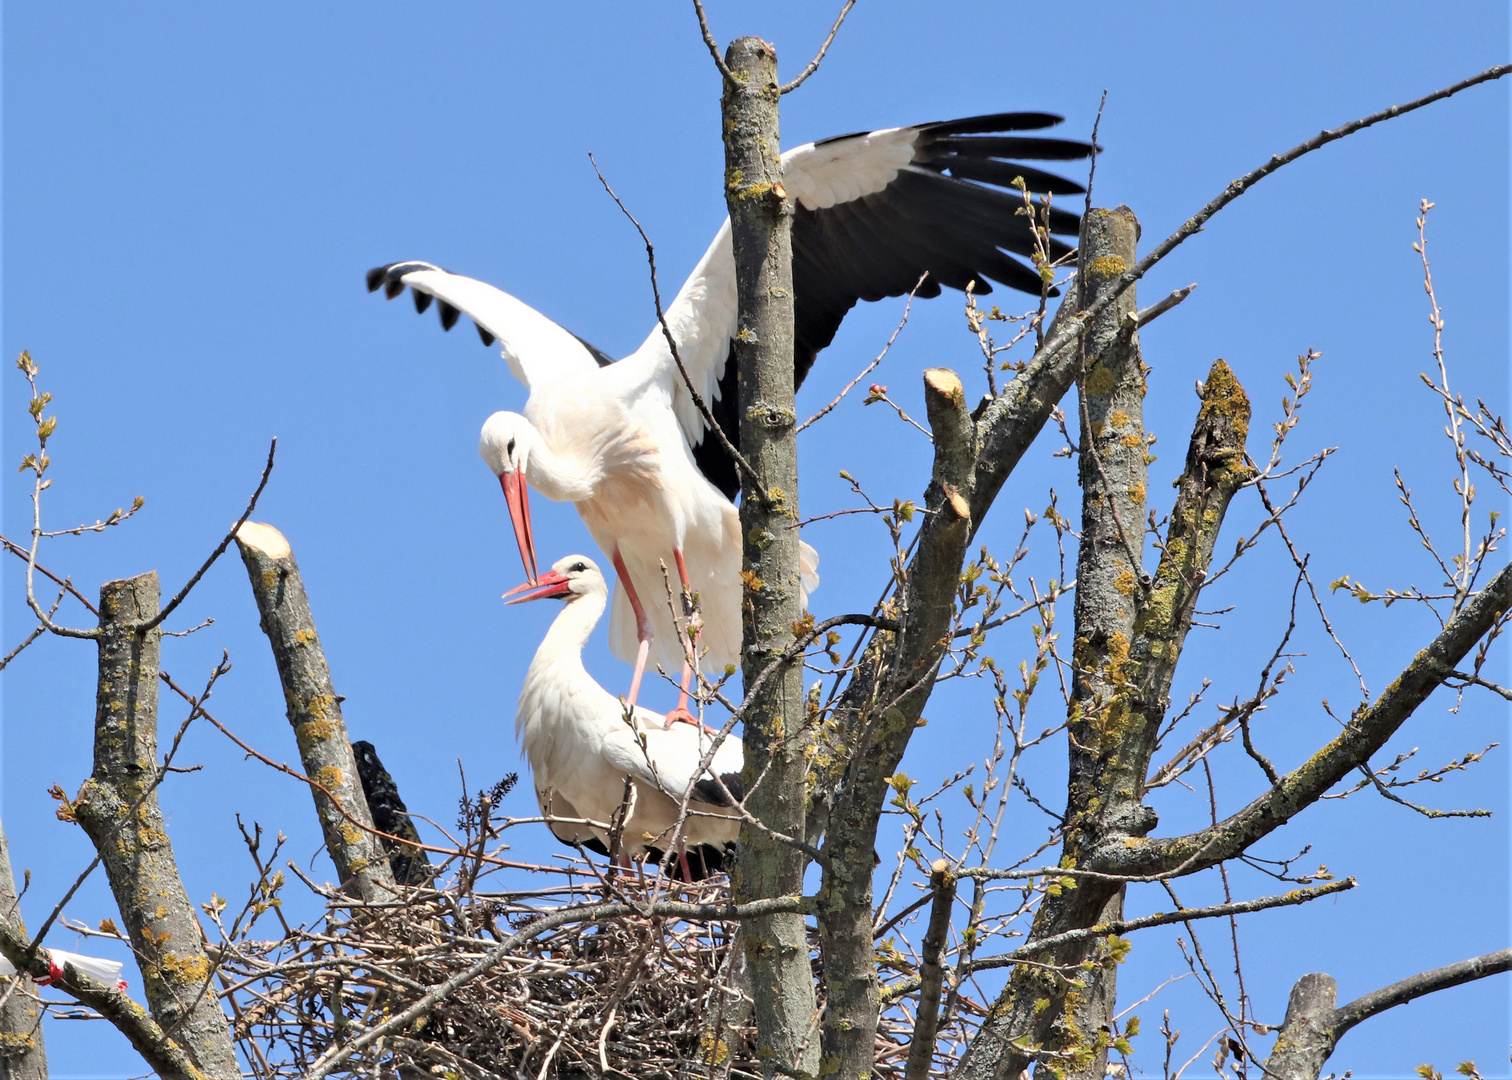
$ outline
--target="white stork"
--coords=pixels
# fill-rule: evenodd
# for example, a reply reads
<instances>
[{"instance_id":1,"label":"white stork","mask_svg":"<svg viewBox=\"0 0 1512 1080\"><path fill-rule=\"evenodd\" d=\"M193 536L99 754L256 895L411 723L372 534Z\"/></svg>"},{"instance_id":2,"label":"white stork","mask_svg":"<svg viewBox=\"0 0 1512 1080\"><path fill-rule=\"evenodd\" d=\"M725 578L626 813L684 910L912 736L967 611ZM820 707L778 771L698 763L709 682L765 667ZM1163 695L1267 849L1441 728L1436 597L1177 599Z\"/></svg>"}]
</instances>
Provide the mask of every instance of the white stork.
<instances>
[{"instance_id":1,"label":"white stork","mask_svg":"<svg viewBox=\"0 0 1512 1080\"><path fill-rule=\"evenodd\" d=\"M624 861L646 855L656 862L673 850L678 856L672 876L694 881L719 870L737 839L741 821L731 799L741 799L742 740L730 734L720 742L707 770L698 769L716 737L701 726L676 723L648 710L632 707L631 722L625 719L626 706L602 688L583 667L581 652L607 604L608 588L597 566L589 558L574 554L560 560L534 583L517 587L512 603L551 597L567 601L539 647L526 674L518 705L516 732L530 765L539 806L554 835L564 843L609 855L615 818L626 803L619 853ZM678 831L679 807L691 784L687 815Z\"/></svg>"},{"instance_id":2,"label":"white stork","mask_svg":"<svg viewBox=\"0 0 1512 1080\"><path fill-rule=\"evenodd\" d=\"M535 581L536 564L528 506L529 485L558 501L573 501L620 577L611 624L611 647L636 666L628 699L633 705L651 644L669 668L685 659L664 594L661 567L671 555L685 589L699 594L703 621L699 642L702 668L716 673L738 660L741 631L736 467L689 396L659 326L633 354L617 362L543 315L497 288L421 262L399 262L368 272L368 287L395 298L410 286L418 312L437 300L442 327L450 330L463 312L472 318L485 345L497 342L511 369L530 391L523 413L495 413L483 429L479 450L502 484L528 579ZM1074 194L1083 186L1015 160L1075 160L1089 155L1089 143L1006 133L1050 128L1062 118L1043 113L1007 113L840 136L783 153L784 185L794 211L792 227L796 382L801 383L818 352L831 342L844 316L856 302L906 294L927 271L919 296L937 296L943 286L989 293L988 279L1038 295L1040 274L1011 256L1029 256L1036 250L1016 178L1035 193ZM735 366L731 360L738 305L728 220L665 314L684 367L732 445L740 445ZM1048 221L1051 234L1075 235L1078 215L1052 207ZM1049 253L1058 258L1072 249L1051 237ZM817 585L811 548L806 585ZM685 695L672 715L686 719Z\"/></svg>"}]
</instances>

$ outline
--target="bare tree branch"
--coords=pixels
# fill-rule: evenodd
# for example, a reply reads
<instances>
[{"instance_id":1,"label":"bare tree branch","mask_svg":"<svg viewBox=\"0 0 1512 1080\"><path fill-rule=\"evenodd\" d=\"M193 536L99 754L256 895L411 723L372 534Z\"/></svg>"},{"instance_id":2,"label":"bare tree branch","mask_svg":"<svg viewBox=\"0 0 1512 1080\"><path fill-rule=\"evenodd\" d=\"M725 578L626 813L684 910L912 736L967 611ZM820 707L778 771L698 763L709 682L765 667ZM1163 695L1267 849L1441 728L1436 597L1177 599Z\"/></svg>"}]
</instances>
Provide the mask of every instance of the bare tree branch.
<instances>
[{"instance_id":1,"label":"bare tree branch","mask_svg":"<svg viewBox=\"0 0 1512 1080\"><path fill-rule=\"evenodd\" d=\"M208 570L228 548L242 526L249 520L270 477L274 462L277 441L276 437L271 440L266 463L258 484L242 514L206 560L179 591L148 623L136 628L139 633L144 633L157 627L178 607Z\"/></svg>"},{"instance_id":2,"label":"bare tree branch","mask_svg":"<svg viewBox=\"0 0 1512 1080\"><path fill-rule=\"evenodd\" d=\"M829 32L815 56L795 78L780 86L780 93L784 95L795 90L812 75L817 71L843 22L855 4L856 0L846 0Z\"/></svg>"},{"instance_id":3,"label":"bare tree branch","mask_svg":"<svg viewBox=\"0 0 1512 1080\"><path fill-rule=\"evenodd\" d=\"M940 1012L940 1003L944 972L942 956L949 930L956 889L956 879L948 860L940 859L933 864L930 884L933 901L928 927L923 941L920 969L920 994L905 1072L905 1080L928 1080L933 1062Z\"/></svg>"},{"instance_id":4,"label":"bare tree branch","mask_svg":"<svg viewBox=\"0 0 1512 1080\"><path fill-rule=\"evenodd\" d=\"M107 583L100 592L99 674L92 774L66 809L85 830L102 859L129 940L137 956L147 998L156 1022L180 1042L198 1070L217 1078L238 1078L241 1073L218 997L209 988L212 975L195 909L184 889L155 790L162 776L157 767L159 630L138 631L138 627L150 624L158 609L158 582L154 571L140 577Z\"/></svg>"},{"instance_id":5,"label":"bare tree branch","mask_svg":"<svg viewBox=\"0 0 1512 1080\"><path fill-rule=\"evenodd\" d=\"M727 85L738 84L740 80L731 69L720 52L718 44L711 31L702 0L692 0L703 39L717 68Z\"/></svg>"},{"instance_id":6,"label":"bare tree branch","mask_svg":"<svg viewBox=\"0 0 1512 1080\"><path fill-rule=\"evenodd\" d=\"M1308 153L1381 122L1401 116L1485 82L1499 79L1512 72L1512 64L1496 66L1415 100L1388 108L1332 129L1328 129L1283 153L1271 157L1267 162L1234 181L1137 263L1100 290L1093 301L1050 336L1036 352L1036 358L1052 356L1084 333L1089 322L1118 296L1187 239L1201 231L1206 222L1261 180Z\"/></svg>"},{"instance_id":7,"label":"bare tree branch","mask_svg":"<svg viewBox=\"0 0 1512 1080\"><path fill-rule=\"evenodd\" d=\"M287 710L306 773L320 783L320 790L310 787L327 847L343 885L368 900L393 896L395 885L385 850L372 829L371 815L362 790L340 703L341 699L335 692L298 567L288 542L278 530L266 524L243 522L235 537L247 570L264 631L270 643L287 704ZM342 819L348 813L364 825L357 829Z\"/></svg>"},{"instance_id":8,"label":"bare tree branch","mask_svg":"<svg viewBox=\"0 0 1512 1080\"><path fill-rule=\"evenodd\" d=\"M1422 972L1365 995L1341 1007L1334 1008L1338 983L1326 973L1313 973L1302 976L1292 988L1286 1016L1272 1052L1264 1066L1267 1077L1277 1080L1316 1080L1343 1035L1359 1023L1386 1010L1434 992L1512 970L1512 949L1505 949L1428 971Z\"/></svg>"},{"instance_id":9,"label":"bare tree branch","mask_svg":"<svg viewBox=\"0 0 1512 1080\"><path fill-rule=\"evenodd\" d=\"M1151 874L1194 859L1195 870L1232 858L1309 806L1352 770L1366 764L1438 686L1453 675L1455 666L1512 603L1512 566L1507 566L1466 602L1460 611L1371 704L1355 713L1337 737L1252 803L1217 824L1184 836L1158 839L1136 838L1103 847L1089 865L1111 873Z\"/></svg>"},{"instance_id":10,"label":"bare tree branch","mask_svg":"<svg viewBox=\"0 0 1512 1080\"><path fill-rule=\"evenodd\" d=\"M0 952L19 971L24 971L34 979L50 979L53 986L106 1018L125 1036L147 1065L161 1076L199 1080L207 1076L179 1043L164 1032L163 1028L123 991L96 982L67 964L60 977L53 979L51 962L45 949L35 947L22 932L5 920L0 920ZM238 1078L238 1070L217 1075L228 1078Z\"/></svg>"}]
</instances>

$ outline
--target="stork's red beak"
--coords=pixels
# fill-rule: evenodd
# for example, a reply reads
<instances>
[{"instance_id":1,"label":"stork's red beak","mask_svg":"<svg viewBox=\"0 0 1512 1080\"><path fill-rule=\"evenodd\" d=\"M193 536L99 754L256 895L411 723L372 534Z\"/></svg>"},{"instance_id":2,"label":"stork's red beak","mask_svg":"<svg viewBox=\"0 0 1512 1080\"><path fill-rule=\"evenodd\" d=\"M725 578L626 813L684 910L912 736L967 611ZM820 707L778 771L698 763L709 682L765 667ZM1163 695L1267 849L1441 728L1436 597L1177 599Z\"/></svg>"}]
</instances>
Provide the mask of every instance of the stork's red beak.
<instances>
[{"instance_id":1,"label":"stork's red beak","mask_svg":"<svg viewBox=\"0 0 1512 1080\"><path fill-rule=\"evenodd\" d=\"M500 474L499 478L507 503L509 513L527 578L527 585L532 586L538 583L539 577L531 523L528 495L528 484L521 470L514 470Z\"/></svg>"},{"instance_id":2,"label":"stork's red beak","mask_svg":"<svg viewBox=\"0 0 1512 1080\"><path fill-rule=\"evenodd\" d=\"M570 579L554 570L550 570L539 576L537 581L520 585L503 594L506 604L516 604L533 600L549 598L562 598L570 595Z\"/></svg>"}]
</instances>

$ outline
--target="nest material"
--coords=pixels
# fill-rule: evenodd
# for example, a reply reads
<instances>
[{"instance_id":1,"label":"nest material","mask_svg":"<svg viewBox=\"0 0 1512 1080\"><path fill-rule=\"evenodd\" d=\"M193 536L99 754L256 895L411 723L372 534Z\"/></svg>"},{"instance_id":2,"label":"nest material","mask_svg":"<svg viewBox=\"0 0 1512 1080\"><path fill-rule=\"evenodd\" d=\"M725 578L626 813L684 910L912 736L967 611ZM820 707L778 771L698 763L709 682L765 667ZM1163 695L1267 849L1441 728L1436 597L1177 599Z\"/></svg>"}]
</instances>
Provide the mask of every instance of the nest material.
<instances>
[{"instance_id":1,"label":"nest material","mask_svg":"<svg viewBox=\"0 0 1512 1080\"><path fill-rule=\"evenodd\" d=\"M748 998L732 985L730 924L686 924L660 918L621 917L601 922L568 924L530 939L491 971L456 990L421 1020L345 1061L334 1075L507 1077L617 1074L649 1078L720 1075L759 1075L747 1047ZM518 930L566 905L603 902L619 884L629 886L629 899L649 899L659 887L655 879L604 883L569 869L541 867L561 883L524 892L459 894L459 888L408 890L404 902L363 906L332 895L323 925L276 942L245 942L222 950L222 970L232 979L236 1037L269 1077L301 1077L325 1051L410 1006L431 988L466 969ZM717 903L726 899L721 883L710 883L663 898Z\"/></svg>"},{"instance_id":2,"label":"nest material","mask_svg":"<svg viewBox=\"0 0 1512 1080\"><path fill-rule=\"evenodd\" d=\"M427 1016L343 1060L332 1076L403 1078L430 1076L482 1078L621 1076L656 1080L759 1077L749 1006L734 953L735 925L623 916L597 922L568 923L528 940L496 967L441 1001ZM409 889L403 901L369 906L328 892L325 918L314 928L295 929L281 941L242 939L217 949L236 1037L258 1077L301 1077L333 1044L349 1041L399 1012L536 920L569 906L614 900L680 899L703 904L727 902L727 885L722 877L668 894L666 879L600 878L577 865L534 868L557 883L517 893L484 893L453 887ZM878 1036L877 1076L900 1076L912 1023L896 1011L886 1016Z\"/></svg>"}]
</instances>

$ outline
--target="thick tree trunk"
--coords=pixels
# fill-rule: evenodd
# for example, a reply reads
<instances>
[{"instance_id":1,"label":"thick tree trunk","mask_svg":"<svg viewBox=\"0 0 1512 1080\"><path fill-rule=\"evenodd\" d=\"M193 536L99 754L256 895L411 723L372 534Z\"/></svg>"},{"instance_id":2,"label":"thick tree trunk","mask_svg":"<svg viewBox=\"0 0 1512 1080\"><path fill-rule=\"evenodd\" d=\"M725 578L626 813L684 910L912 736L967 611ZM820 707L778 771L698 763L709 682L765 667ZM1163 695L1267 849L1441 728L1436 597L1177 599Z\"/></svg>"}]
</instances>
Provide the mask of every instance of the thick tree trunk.
<instances>
[{"instance_id":1,"label":"thick tree trunk","mask_svg":"<svg viewBox=\"0 0 1512 1080\"><path fill-rule=\"evenodd\" d=\"M1132 287L1095 319L1088 331L1079 384L1080 474L1083 498L1076 598L1075 675L1070 722L1070 771L1064 865L1076 866L1081 842L1093 824L1088 815L1105 810L1102 770L1107 750L1124 735L1128 706L1122 687L1144 571L1138 560L1143 541L1146 465L1142 421L1143 373L1136 334L1125 331L1124 318L1137 308ZM1060 1075L1100 1073L1107 1045L1094 1034L1113 999L1113 974L1100 965L1082 977L1062 976L1039 967L1018 967L960 1067L964 1078L1016 1078L1042 1047L1052 1052L1046 1059ZM1130 211L1094 209L1083 222L1078 288L1088 298L1134 263L1138 225ZM1030 937L1042 937L1121 916L1123 891L1114 885L1066 880L1045 897ZM1040 958L1042 963L1073 964L1092 958L1099 945L1077 942Z\"/></svg>"},{"instance_id":2,"label":"thick tree trunk","mask_svg":"<svg viewBox=\"0 0 1512 1080\"><path fill-rule=\"evenodd\" d=\"M948 644L960 572L972 529L970 507L976 452L974 430L960 379L950 370L938 368L924 372L926 406L934 441L933 478L924 498L927 510L915 552L900 583L897 634L878 634L836 708L847 758L829 819L825 866L818 904L828 1000L822 1030L824 1075L834 1072L844 1080L871 1074L879 1002L872 920L874 852L879 818L893 776L933 689L935 675Z\"/></svg>"},{"instance_id":3,"label":"thick tree trunk","mask_svg":"<svg viewBox=\"0 0 1512 1080\"><path fill-rule=\"evenodd\" d=\"M1079 380L1079 483L1082 493L1082 534L1078 548L1072 705L1069 717L1070 768L1067 822L1075 836L1079 818L1100 818L1097 829L1125 814L1141 815L1139 753L1119 754L1117 744L1144 740L1130 728L1132 704L1126 690L1135 619L1148 584L1142 561L1147 488L1147 447L1141 414L1146 387L1138 335L1124 321L1137 310L1136 287L1131 287L1092 321L1084 341L1085 359ZM1098 1080L1104 1075L1116 989L1116 965L1105 963L1083 975L1084 988L1067 987L1062 1030L1056 1035L1068 1076ZM1139 226L1132 212L1123 206L1112 211L1095 209L1087 216L1078 283L1083 303L1135 262ZM1094 910L1096 923L1122 918L1124 889L1086 888L1086 898L1069 906ZM1069 841L1064 854L1079 862L1082 855Z\"/></svg>"},{"instance_id":4,"label":"thick tree trunk","mask_svg":"<svg viewBox=\"0 0 1512 1080\"><path fill-rule=\"evenodd\" d=\"M791 210L782 187L775 51L759 38L741 38L731 44L725 58L738 82L726 81L722 107L722 128L726 153L725 180L737 276L739 316L735 353L739 376L740 448L758 474L742 476L742 508L744 604L742 665L746 686L794 641L793 625L803 618L799 574L798 487L794 399ZM742 936L749 965L758 1038L757 1052L770 1076L778 1067L818 1072L818 1044L812 1036L816 1005L805 918L796 914L781 914L744 922ZM804 836L806 762L800 735L805 718L801 660L784 663L745 704L744 737L748 810L768 828L791 838ZM742 830L739 865L734 884L736 902L801 893L806 859L800 850L748 825Z\"/></svg>"},{"instance_id":5,"label":"thick tree trunk","mask_svg":"<svg viewBox=\"0 0 1512 1080\"><path fill-rule=\"evenodd\" d=\"M227 1022L211 982L211 973L194 907L184 890L156 794L158 767L158 690L160 630L139 633L135 627L158 613L159 587L155 572L103 585L100 596L99 670L94 739L94 768L72 805L73 812L99 852L127 933L136 954L152 1016L206 1076L231 1080L241 1076Z\"/></svg>"},{"instance_id":6,"label":"thick tree trunk","mask_svg":"<svg viewBox=\"0 0 1512 1080\"><path fill-rule=\"evenodd\" d=\"M17 982L0 1008L0 1080L47 1080L47 1063L41 1023L41 1009L35 984L24 974L18 974ZM0 825L0 922L13 932L25 937L5 832Z\"/></svg>"},{"instance_id":7,"label":"thick tree trunk","mask_svg":"<svg viewBox=\"0 0 1512 1080\"><path fill-rule=\"evenodd\" d=\"M336 867L342 888L365 900L386 900L395 896L394 878L383 844L371 831L373 824L340 706L341 699L335 692L296 561L284 536L272 526L249 521L240 528L236 538L259 610L262 629L270 641L305 774L326 789L310 788L328 851Z\"/></svg>"},{"instance_id":8,"label":"thick tree trunk","mask_svg":"<svg viewBox=\"0 0 1512 1080\"><path fill-rule=\"evenodd\" d=\"M1140 415L1144 373L1132 321L1134 299L1129 289L1094 321L1089 331L1081 410L1083 534L1078 560L1074 693L1070 718L1070 779L1062 867L1085 868L1102 850L1138 842L1157 822L1142 800L1143 785L1159 722L1167 709L1169 685L1232 493L1251 475L1242 460L1249 419L1249 402L1222 360L1212 365L1158 568L1152 580L1142 570L1147 450ZM1102 1077L1111 1033L1118 956L1111 942L1090 939L1047 951L1036 961L1062 967L1061 974L1038 967L1017 968L958 1070L964 1080L1015 1077L1035 1059L1056 1076ZM1069 875L1052 884L1035 918L1030 941L1119 918L1122 910L1122 884ZM1083 226L1082 267L1084 295L1092 295L1133 263L1138 226L1129 210L1093 211Z\"/></svg>"}]
</instances>

